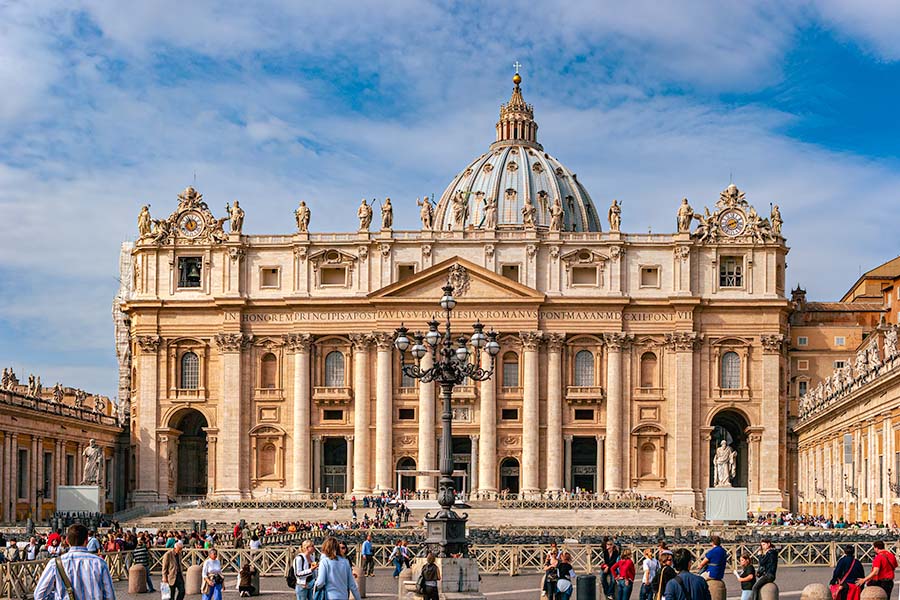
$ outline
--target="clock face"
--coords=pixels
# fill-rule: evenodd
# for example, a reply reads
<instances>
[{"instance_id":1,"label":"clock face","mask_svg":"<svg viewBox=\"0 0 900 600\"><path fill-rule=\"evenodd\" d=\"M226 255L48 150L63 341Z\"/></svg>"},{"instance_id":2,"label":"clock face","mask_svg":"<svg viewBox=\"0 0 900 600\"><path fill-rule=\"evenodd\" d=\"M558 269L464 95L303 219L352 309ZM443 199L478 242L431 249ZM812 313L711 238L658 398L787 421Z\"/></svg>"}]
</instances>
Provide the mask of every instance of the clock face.
<instances>
[{"instance_id":1,"label":"clock face","mask_svg":"<svg viewBox=\"0 0 900 600\"><path fill-rule=\"evenodd\" d=\"M203 230L203 222L201 216L194 212L188 212L180 217L178 223L178 227L182 235L189 238L194 238L201 234Z\"/></svg>"},{"instance_id":2,"label":"clock face","mask_svg":"<svg viewBox=\"0 0 900 600\"><path fill-rule=\"evenodd\" d=\"M724 234L730 237L738 236L744 231L746 223L743 213L737 210L728 210L721 215L719 227Z\"/></svg>"}]
</instances>

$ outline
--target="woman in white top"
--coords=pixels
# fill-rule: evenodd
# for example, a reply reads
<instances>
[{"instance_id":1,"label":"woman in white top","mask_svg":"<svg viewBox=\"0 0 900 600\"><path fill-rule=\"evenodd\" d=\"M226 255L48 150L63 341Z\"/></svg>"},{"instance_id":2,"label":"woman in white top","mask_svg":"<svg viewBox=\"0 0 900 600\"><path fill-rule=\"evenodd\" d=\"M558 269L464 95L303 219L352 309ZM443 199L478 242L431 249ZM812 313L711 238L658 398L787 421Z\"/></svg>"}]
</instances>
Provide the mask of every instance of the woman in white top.
<instances>
[{"instance_id":1,"label":"woman in white top","mask_svg":"<svg viewBox=\"0 0 900 600\"><path fill-rule=\"evenodd\" d=\"M340 555L337 540L333 537L328 537L323 544L315 586L316 591L325 588L327 600L346 600L352 594L354 600L361 600L358 588L352 573L352 569L348 560Z\"/></svg>"},{"instance_id":2,"label":"woman in white top","mask_svg":"<svg viewBox=\"0 0 900 600\"><path fill-rule=\"evenodd\" d=\"M201 588L202 600L222 600L222 596L223 580L221 563L218 559L217 549L211 548L208 555L202 566L202 579L203 583Z\"/></svg>"},{"instance_id":3,"label":"woman in white top","mask_svg":"<svg viewBox=\"0 0 900 600\"><path fill-rule=\"evenodd\" d=\"M296 593L296 600L312 600L312 596L313 588L317 573L316 570L318 564L315 557L315 548L312 540L303 540L299 554L295 557L293 565L296 579L295 591Z\"/></svg>"},{"instance_id":4,"label":"woman in white top","mask_svg":"<svg viewBox=\"0 0 900 600\"><path fill-rule=\"evenodd\" d=\"M639 600L650 600L653 594L651 583L655 576L660 566L659 561L654 557L652 549L645 549L644 553L642 582L639 594Z\"/></svg>"}]
</instances>

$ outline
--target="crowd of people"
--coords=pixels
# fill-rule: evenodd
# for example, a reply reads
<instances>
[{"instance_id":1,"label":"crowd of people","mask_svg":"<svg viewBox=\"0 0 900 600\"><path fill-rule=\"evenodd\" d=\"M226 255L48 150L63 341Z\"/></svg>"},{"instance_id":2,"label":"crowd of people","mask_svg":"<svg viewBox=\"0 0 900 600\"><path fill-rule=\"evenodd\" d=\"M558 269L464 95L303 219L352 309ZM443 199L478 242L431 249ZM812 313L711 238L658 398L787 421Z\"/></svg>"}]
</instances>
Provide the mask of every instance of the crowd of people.
<instances>
[{"instance_id":1,"label":"crowd of people","mask_svg":"<svg viewBox=\"0 0 900 600\"><path fill-rule=\"evenodd\" d=\"M871 521L847 521L842 517L835 519L826 516L816 515L795 514L790 512L774 513L758 514L748 513L748 523L765 526L795 526L818 527L825 529L873 529L884 528L884 525Z\"/></svg>"}]
</instances>

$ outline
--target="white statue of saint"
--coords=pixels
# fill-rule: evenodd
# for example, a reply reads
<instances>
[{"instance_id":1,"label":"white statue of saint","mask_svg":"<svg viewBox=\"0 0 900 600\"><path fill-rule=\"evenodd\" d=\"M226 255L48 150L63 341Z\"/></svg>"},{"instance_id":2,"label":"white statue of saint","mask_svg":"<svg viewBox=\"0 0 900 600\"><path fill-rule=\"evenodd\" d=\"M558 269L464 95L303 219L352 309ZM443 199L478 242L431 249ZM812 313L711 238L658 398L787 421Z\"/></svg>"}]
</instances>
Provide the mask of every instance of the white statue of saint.
<instances>
[{"instance_id":1,"label":"white statue of saint","mask_svg":"<svg viewBox=\"0 0 900 600\"><path fill-rule=\"evenodd\" d=\"M731 448L724 439L719 445L714 458L715 476L715 481L714 486L718 488L725 487L732 487L731 479L735 476L736 470L736 451Z\"/></svg>"},{"instance_id":2,"label":"white statue of saint","mask_svg":"<svg viewBox=\"0 0 900 600\"><path fill-rule=\"evenodd\" d=\"M101 475L103 471L103 460L104 462L103 450L97 445L95 440L91 439L88 446L84 449L83 454L84 464L81 485L101 485Z\"/></svg>"}]
</instances>

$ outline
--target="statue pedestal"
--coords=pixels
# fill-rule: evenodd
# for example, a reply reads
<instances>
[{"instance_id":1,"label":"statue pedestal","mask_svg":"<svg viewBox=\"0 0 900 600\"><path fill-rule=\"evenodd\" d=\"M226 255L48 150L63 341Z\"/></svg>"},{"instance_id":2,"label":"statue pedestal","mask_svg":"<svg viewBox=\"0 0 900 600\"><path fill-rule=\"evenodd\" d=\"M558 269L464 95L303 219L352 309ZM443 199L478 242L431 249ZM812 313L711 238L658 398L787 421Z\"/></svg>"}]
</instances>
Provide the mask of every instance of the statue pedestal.
<instances>
[{"instance_id":1,"label":"statue pedestal","mask_svg":"<svg viewBox=\"0 0 900 600\"><path fill-rule=\"evenodd\" d=\"M748 508L747 493L747 488L719 487L719 488L706 488L706 507L705 516L707 521L746 521Z\"/></svg>"},{"instance_id":2,"label":"statue pedestal","mask_svg":"<svg viewBox=\"0 0 900 600\"><path fill-rule=\"evenodd\" d=\"M439 597L443 600L484 600L485 596L480 591L479 573L477 561L473 558L436 558L436 564L440 571L441 579L438 583ZM405 581L399 595L399 600L421 600L421 596L415 593L415 585L422 568L426 563L426 558L415 558L411 570L411 577L409 581Z\"/></svg>"},{"instance_id":3,"label":"statue pedestal","mask_svg":"<svg viewBox=\"0 0 900 600\"><path fill-rule=\"evenodd\" d=\"M94 513L105 513L105 496L103 487L92 485L79 485L77 486L57 486L57 497L56 510L60 512L68 512L75 513L79 512Z\"/></svg>"}]
</instances>

